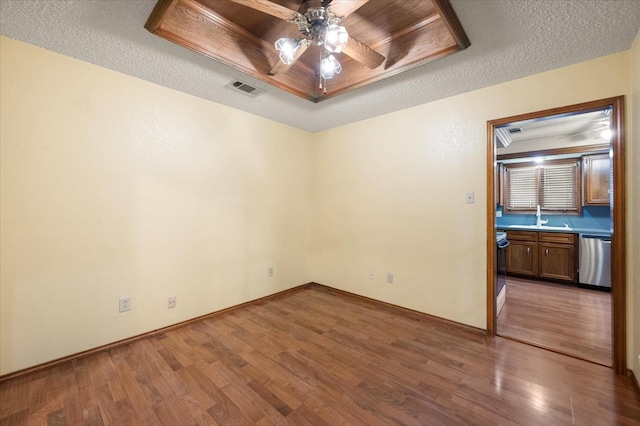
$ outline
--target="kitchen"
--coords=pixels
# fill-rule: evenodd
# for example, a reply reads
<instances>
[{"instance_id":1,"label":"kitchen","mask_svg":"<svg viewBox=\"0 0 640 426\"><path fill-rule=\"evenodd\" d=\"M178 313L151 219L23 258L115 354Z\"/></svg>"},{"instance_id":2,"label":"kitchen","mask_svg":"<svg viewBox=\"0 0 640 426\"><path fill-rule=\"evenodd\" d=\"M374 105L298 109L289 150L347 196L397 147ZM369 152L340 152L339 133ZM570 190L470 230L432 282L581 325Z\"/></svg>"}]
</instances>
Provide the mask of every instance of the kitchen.
<instances>
[{"instance_id":1,"label":"kitchen","mask_svg":"<svg viewBox=\"0 0 640 426\"><path fill-rule=\"evenodd\" d=\"M595 110L513 122L495 129L497 157L495 183L498 276L496 292L497 334L506 337L608 366L612 366L612 310L611 295L612 173L610 153L611 127L611 107Z\"/></svg>"}]
</instances>

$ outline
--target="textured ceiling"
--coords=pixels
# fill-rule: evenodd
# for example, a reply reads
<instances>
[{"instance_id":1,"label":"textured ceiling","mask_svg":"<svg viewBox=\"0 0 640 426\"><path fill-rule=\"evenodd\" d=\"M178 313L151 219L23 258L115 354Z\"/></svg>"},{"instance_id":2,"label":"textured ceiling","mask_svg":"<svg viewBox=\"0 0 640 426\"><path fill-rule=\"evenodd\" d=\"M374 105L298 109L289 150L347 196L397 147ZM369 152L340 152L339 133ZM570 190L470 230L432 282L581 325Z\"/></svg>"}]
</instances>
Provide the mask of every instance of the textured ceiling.
<instances>
[{"instance_id":1,"label":"textured ceiling","mask_svg":"<svg viewBox=\"0 0 640 426\"><path fill-rule=\"evenodd\" d=\"M0 34L37 46L271 119L312 132L316 132L431 101L629 49L640 28L640 0L450 0L471 42L471 46L464 51L410 70L398 75L317 104L311 103L149 33L144 25L157 0L56 0L0 0ZM260 96L252 98L225 87L230 81L241 80L265 91Z\"/></svg>"}]
</instances>

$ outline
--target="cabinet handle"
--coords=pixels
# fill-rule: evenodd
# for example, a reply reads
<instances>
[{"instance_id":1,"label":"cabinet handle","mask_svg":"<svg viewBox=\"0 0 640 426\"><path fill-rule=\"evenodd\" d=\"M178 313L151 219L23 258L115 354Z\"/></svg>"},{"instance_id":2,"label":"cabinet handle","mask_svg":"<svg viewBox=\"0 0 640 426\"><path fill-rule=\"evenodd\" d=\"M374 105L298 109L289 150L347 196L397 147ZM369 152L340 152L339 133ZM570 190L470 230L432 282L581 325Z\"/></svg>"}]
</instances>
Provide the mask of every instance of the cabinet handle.
<instances>
[{"instance_id":1,"label":"cabinet handle","mask_svg":"<svg viewBox=\"0 0 640 426\"><path fill-rule=\"evenodd\" d=\"M530 250L529 246L528 248L527 246L527 254L529 254Z\"/></svg>"},{"instance_id":2,"label":"cabinet handle","mask_svg":"<svg viewBox=\"0 0 640 426\"><path fill-rule=\"evenodd\" d=\"M545 255L548 255L548 251L549 253L548 249L545 249Z\"/></svg>"}]
</instances>

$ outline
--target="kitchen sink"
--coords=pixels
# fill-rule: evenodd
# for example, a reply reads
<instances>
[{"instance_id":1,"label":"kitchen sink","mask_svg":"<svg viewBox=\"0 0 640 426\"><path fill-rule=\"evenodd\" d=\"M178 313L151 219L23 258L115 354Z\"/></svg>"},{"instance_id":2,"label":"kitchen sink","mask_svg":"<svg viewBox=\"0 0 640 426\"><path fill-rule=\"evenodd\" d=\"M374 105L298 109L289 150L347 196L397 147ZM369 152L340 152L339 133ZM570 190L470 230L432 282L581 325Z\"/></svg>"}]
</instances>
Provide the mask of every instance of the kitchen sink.
<instances>
[{"instance_id":1,"label":"kitchen sink","mask_svg":"<svg viewBox=\"0 0 640 426\"><path fill-rule=\"evenodd\" d=\"M562 230L571 231L573 228L566 226L552 226L542 225L538 227L537 225L509 225L506 227L511 228L524 228L529 229L550 230Z\"/></svg>"}]
</instances>

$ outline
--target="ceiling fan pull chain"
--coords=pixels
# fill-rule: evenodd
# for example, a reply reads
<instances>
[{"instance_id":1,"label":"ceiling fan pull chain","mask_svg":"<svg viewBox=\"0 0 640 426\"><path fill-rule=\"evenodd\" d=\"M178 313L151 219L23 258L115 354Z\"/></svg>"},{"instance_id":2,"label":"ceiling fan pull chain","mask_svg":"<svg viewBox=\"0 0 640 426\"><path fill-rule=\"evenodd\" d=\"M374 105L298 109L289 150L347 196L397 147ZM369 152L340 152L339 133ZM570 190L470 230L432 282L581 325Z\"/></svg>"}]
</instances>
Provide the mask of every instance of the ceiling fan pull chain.
<instances>
[{"instance_id":1,"label":"ceiling fan pull chain","mask_svg":"<svg viewBox=\"0 0 640 426\"><path fill-rule=\"evenodd\" d=\"M323 88L323 84L321 72L318 72L319 82L319 89L322 90ZM319 62L321 68L322 58L322 51L320 51L319 58L320 61ZM319 71L321 71L320 69ZM326 84L326 81L325 82Z\"/></svg>"}]
</instances>

